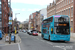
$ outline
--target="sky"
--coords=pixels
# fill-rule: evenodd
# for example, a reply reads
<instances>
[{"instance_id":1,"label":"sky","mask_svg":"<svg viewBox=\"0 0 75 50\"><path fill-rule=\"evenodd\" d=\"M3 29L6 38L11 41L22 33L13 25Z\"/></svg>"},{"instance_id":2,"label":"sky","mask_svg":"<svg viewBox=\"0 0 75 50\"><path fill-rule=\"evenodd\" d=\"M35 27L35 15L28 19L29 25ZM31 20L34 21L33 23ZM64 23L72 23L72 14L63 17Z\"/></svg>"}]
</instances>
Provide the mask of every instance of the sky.
<instances>
[{"instance_id":1,"label":"sky","mask_svg":"<svg viewBox=\"0 0 75 50\"><path fill-rule=\"evenodd\" d=\"M13 13L13 20L15 18L15 14L18 13L20 13L16 15L18 21L22 22L27 20L28 18L29 20L29 15L44 8L47 8L47 4L48 5L54 1L52 0L11 0L11 6Z\"/></svg>"}]
</instances>

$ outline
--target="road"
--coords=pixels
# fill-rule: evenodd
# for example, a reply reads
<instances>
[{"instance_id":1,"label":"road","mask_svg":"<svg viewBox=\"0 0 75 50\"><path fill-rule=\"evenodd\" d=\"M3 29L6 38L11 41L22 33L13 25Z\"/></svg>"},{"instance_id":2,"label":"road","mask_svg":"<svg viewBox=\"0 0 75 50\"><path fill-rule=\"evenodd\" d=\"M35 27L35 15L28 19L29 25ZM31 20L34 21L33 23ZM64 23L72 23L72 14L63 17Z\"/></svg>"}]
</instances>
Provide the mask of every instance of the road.
<instances>
[{"instance_id":1,"label":"road","mask_svg":"<svg viewBox=\"0 0 75 50\"><path fill-rule=\"evenodd\" d=\"M46 40L42 39L41 36L37 36L29 35L26 33L20 32L19 35L21 39L21 45L20 43L21 47L21 50L75 50L75 41L71 40L71 41L67 43L65 42L60 42L56 41L58 42L53 42Z\"/></svg>"}]
</instances>

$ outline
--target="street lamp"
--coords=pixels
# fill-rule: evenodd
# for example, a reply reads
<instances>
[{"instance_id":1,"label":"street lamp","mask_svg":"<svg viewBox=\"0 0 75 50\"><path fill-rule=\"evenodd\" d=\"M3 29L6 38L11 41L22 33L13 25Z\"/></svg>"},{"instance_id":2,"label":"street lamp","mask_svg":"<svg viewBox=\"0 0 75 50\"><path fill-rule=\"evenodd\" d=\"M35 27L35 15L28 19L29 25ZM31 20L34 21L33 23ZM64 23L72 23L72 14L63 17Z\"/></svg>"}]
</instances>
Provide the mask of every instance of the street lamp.
<instances>
[{"instance_id":1,"label":"street lamp","mask_svg":"<svg viewBox=\"0 0 75 50\"><path fill-rule=\"evenodd\" d=\"M21 13L15 13L15 35L16 33L17 24L16 15L19 14Z\"/></svg>"},{"instance_id":2,"label":"street lamp","mask_svg":"<svg viewBox=\"0 0 75 50\"><path fill-rule=\"evenodd\" d=\"M16 20L16 15L21 13L15 13L15 18Z\"/></svg>"}]
</instances>

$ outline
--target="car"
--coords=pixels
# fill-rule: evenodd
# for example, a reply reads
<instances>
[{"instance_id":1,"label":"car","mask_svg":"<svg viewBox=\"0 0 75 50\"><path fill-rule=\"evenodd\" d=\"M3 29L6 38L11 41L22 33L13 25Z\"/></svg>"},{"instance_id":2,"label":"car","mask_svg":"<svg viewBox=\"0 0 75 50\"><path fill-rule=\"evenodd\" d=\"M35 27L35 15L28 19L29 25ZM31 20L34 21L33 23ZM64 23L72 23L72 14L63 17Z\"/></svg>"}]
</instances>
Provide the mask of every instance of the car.
<instances>
[{"instance_id":1,"label":"car","mask_svg":"<svg viewBox=\"0 0 75 50\"><path fill-rule=\"evenodd\" d=\"M38 36L38 32L37 31L33 31L32 35L34 35Z\"/></svg>"},{"instance_id":2,"label":"car","mask_svg":"<svg viewBox=\"0 0 75 50\"><path fill-rule=\"evenodd\" d=\"M18 35L18 31L17 29L17 33Z\"/></svg>"},{"instance_id":3,"label":"car","mask_svg":"<svg viewBox=\"0 0 75 50\"><path fill-rule=\"evenodd\" d=\"M3 34L2 36L2 31L0 29L0 39L1 41Z\"/></svg>"},{"instance_id":4,"label":"car","mask_svg":"<svg viewBox=\"0 0 75 50\"><path fill-rule=\"evenodd\" d=\"M24 33L26 33L26 30L23 30Z\"/></svg>"},{"instance_id":5,"label":"car","mask_svg":"<svg viewBox=\"0 0 75 50\"><path fill-rule=\"evenodd\" d=\"M31 30L29 30L26 32L30 35L32 35L32 34Z\"/></svg>"}]
</instances>

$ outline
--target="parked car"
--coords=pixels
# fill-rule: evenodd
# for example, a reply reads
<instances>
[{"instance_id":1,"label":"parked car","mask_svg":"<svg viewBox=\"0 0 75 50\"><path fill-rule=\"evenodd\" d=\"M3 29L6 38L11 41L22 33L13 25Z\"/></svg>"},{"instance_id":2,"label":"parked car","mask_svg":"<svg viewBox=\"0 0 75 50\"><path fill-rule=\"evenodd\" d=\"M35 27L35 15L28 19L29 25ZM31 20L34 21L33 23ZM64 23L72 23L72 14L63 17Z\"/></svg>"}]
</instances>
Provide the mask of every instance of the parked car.
<instances>
[{"instance_id":1,"label":"parked car","mask_svg":"<svg viewBox=\"0 0 75 50\"><path fill-rule=\"evenodd\" d=\"M3 34L2 36L2 31L0 29L0 39L1 41Z\"/></svg>"},{"instance_id":2,"label":"parked car","mask_svg":"<svg viewBox=\"0 0 75 50\"><path fill-rule=\"evenodd\" d=\"M2 30L2 36L3 38L5 34Z\"/></svg>"},{"instance_id":3,"label":"parked car","mask_svg":"<svg viewBox=\"0 0 75 50\"><path fill-rule=\"evenodd\" d=\"M38 32L37 31L33 31L32 35L34 35L38 36Z\"/></svg>"},{"instance_id":4,"label":"parked car","mask_svg":"<svg viewBox=\"0 0 75 50\"><path fill-rule=\"evenodd\" d=\"M23 30L24 33L26 33L26 30Z\"/></svg>"},{"instance_id":5,"label":"parked car","mask_svg":"<svg viewBox=\"0 0 75 50\"><path fill-rule=\"evenodd\" d=\"M18 35L18 31L17 29L17 33Z\"/></svg>"},{"instance_id":6,"label":"parked car","mask_svg":"<svg viewBox=\"0 0 75 50\"><path fill-rule=\"evenodd\" d=\"M29 30L26 32L30 35L32 35L32 34L31 30Z\"/></svg>"}]
</instances>

